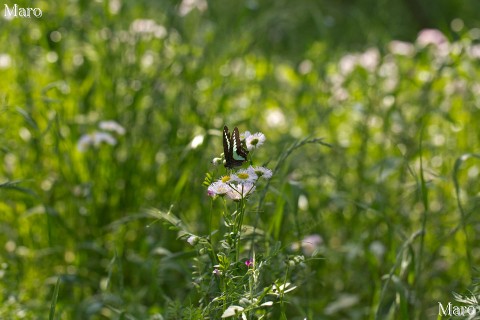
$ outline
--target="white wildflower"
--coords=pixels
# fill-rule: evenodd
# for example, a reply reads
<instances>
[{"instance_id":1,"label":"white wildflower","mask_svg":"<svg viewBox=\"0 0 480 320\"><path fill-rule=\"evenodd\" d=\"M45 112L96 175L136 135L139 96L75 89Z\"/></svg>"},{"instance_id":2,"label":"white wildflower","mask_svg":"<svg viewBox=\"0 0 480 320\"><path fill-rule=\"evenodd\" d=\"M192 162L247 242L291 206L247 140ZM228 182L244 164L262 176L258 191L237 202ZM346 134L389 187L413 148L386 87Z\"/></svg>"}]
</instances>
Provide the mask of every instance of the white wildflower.
<instances>
[{"instance_id":1,"label":"white wildflower","mask_svg":"<svg viewBox=\"0 0 480 320\"><path fill-rule=\"evenodd\" d=\"M116 140L111 134L103 132L95 132L91 135L92 137L94 146L98 146L102 143L104 142L110 145L114 145L118 142Z\"/></svg>"},{"instance_id":2,"label":"white wildflower","mask_svg":"<svg viewBox=\"0 0 480 320\"><path fill-rule=\"evenodd\" d=\"M215 182L214 182L208 187L207 192L208 195L213 197L217 195L223 195L230 191L231 189L228 184L225 183L221 181L217 181Z\"/></svg>"},{"instance_id":3,"label":"white wildflower","mask_svg":"<svg viewBox=\"0 0 480 320\"><path fill-rule=\"evenodd\" d=\"M251 133L249 131L245 131L245 132L240 134L240 138L243 142L247 137L251 136Z\"/></svg>"},{"instance_id":4,"label":"white wildflower","mask_svg":"<svg viewBox=\"0 0 480 320\"><path fill-rule=\"evenodd\" d=\"M253 183L244 183L246 184L230 185L229 184L230 189L226 194L230 199L235 200L240 200L246 198L252 193L253 193L256 187L255 187Z\"/></svg>"},{"instance_id":5,"label":"white wildflower","mask_svg":"<svg viewBox=\"0 0 480 320\"><path fill-rule=\"evenodd\" d=\"M256 134L250 135L245 138L246 145L248 150L250 151L259 147L265 142L266 138L264 134L260 132L257 132Z\"/></svg>"},{"instance_id":6,"label":"white wildflower","mask_svg":"<svg viewBox=\"0 0 480 320\"><path fill-rule=\"evenodd\" d=\"M91 134L85 134L81 136L77 144L77 149L82 152L86 151L88 147L92 144L92 139L90 135Z\"/></svg>"},{"instance_id":7,"label":"white wildflower","mask_svg":"<svg viewBox=\"0 0 480 320\"><path fill-rule=\"evenodd\" d=\"M258 178L263 177L261 178L269 179L271 178L273 173L272 172L270 169L263 167L260 166L254 167L251 166L246 170L253 174L255 174Z\"/></svg>"},{"instance_id":8,"label":"white wildflower","mask_svg":"<svg viewBox=\"0 0 480 320\"><path fill-rule=\"evenodd\" d=\"M94 132L90 134L85 134L81 136L77 144L77 149L82 152L87 150L88 147L93 145L93 146L97 147L102 143L104 142L110 145L115 145L117 142L115 138L111 135L109 133L101 132Z\"/></svg>"},{"instance_id":9,"label":"white wildflower","mask_svg":"<svg viewBox=\"0 0 480 320\"><path fill-rule=\"evenodd\" d=\"M111 131L116 133L120 135L124 135L125 133L125 128L123 127L115 121L111 120L107 120L109 121L101 121L99 124L99 128L106 131Z\"/></svg>"},{"instance_id":10,"label":"white wildflower","mask_svg":"<svg viewBox=\"0 0 480 320\"><path fill-rule=\"evenodd\" d=\"M257 180L258 176L257 175L254 171L246 169L243 169L238 171L237 170L236 174L232 175L232 181L238 182L241 183L253 183Z\"/></svg>"}]
</instances>

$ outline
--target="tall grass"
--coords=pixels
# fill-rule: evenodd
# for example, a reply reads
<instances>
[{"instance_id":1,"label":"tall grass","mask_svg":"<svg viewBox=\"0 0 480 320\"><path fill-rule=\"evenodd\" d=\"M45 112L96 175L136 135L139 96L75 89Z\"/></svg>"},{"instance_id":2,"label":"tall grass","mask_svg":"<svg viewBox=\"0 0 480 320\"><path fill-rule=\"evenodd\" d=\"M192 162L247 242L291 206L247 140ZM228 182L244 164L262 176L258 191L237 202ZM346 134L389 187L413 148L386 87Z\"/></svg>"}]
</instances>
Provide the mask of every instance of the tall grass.
<instances>
[{"instance_id":1,"label":"tall grass","mask_svg":"<svg viewBox=\"0 0 480 320\"><path fill-rule=\"evenodd\" d=\"M224 2L208 1L206 11L194 9L184 16L175 2L101 3L38 2L44 13L40 20L2 19L0 40L6 44L0 51L0 135L2 162L0 169L0 318L24 319L167 319L177 308L197 303L192 281L193 259L198 254L167 227L144 212L146 207L175 213L191 230L203 235L221 226L219 218L210 220L211 204L202 185L205 172L212 171L211 157L222 152L221 129L225 123L246 130L264 132L270 140L256 162L277 169L257 213L245 217L246 223L259 225L285 254L300 254L298 242L310 234L320 235L323 241L317 249L323 258L303 265L302 272L291 274L298 288L286 302L285 314L288 319L436 318L439 303L453 300L452 292L463 292L470 285L472 268L478 263L478 166L479 91L478 32L475 19L442 27L449 40L427 45L415 41L416 29L399 23L382 30L389 17L370 18L367 1L360 1L361 6L312 4L302 0L294 10L284 1L267 3L240 2L227 6ZM97 131L102 120L114 120L126 128L126 134L114 136L118 143L78 150L80 136ZM348 24L347 18L363 22L367 32L357 35L357 24ZM411 40L402 47L390 42L390 35ZM318 137L332 148L307 143ZM470 1L452 11L469 9ZM373 31L379 39L367 39ZM393 7L405 10L400 1Z\"/></svg>"}]
</instances>

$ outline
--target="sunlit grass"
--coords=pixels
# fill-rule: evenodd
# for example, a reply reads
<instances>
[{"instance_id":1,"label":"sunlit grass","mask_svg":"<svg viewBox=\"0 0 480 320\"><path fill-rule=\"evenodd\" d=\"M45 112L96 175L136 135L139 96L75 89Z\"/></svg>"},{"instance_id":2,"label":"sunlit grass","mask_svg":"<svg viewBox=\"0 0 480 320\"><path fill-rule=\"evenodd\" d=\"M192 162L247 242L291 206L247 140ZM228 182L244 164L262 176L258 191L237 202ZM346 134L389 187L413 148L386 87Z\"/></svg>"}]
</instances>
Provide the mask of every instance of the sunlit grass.
<instances>
[{"instance_id":1,"label":"sunlit grass","mask_svg":"<svg viewBox=\"0 0 480 320\"><path fill-rule=\"evenodd\" d=\"M246 222L264 230L267 251L278 247L283 254L296 255L309 250L298 241L317 234L319 259L304 263L302 271L291 275L297 288L291 295L286 313L288 319L389 318L436 318L439 302L453 301L452 291L465 292L471 282L472 270L478 263L478 173L478 129L480 125L478 29L453 23L449 40L434 32L415 42L388 42L382 31L382 43L345 51L346 45L334 50L335 33L329 24L337 9L330 7L318 22L323 39L299 35L295 17L310 12L311 23L322 11L316 6L299 6L293 14L274 19L284 8L226 8L208 1L209 11L198 7L188 14L169 2L145 6L125 4L116 9L104 4L40 4L45 7L42 20L1 20L3 42L9 44L0 50L0 130L1 136L0 201L0 318L71 319L168 318L180 309L198 305L198 297L191 282L197 252L174 232L145 212L146 207L173 212L193 233L204 236L223 225L219 215L211 220L210 212L222 209L211 203L202 184L205 172L219 173L209 161L222 151L221 130L225 124L264 133L269 140L255 162L273 168L275 173ZM103 130L98 124L112 119L125 128L125 135L110 132L115 142L77 148L82 136ZM244 22L232 26L233 16Z\"/></svg>"}]
</instances>

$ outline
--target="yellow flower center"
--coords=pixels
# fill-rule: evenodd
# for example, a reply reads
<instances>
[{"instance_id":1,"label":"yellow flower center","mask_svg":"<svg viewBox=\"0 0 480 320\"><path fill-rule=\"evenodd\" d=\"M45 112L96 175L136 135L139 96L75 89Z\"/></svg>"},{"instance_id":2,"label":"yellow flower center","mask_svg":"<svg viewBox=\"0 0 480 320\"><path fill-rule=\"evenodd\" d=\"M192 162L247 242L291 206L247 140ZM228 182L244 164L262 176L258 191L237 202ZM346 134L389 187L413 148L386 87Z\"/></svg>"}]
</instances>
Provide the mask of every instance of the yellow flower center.
<instances>
[{"instance_id":1,"label":"yellow flower center","mask_svg":"<svg viewBox=\"0 0 480 320\"><path fill-rule=\"evenodd\" d=\"M249 177L248 173L240 173L237 175L239 179L245 180L249 178Z\"/></svg>"},{"instance_id":2,"label":"yellow flower center","mask_svg":"<svg viewBox=\"0 0 480 320\"><path fill-rule=\"evenodd\" d=\"M230 176L228 175L224 176L223 176L221 180L224 184L225 183L229 181L230 180L231 180Z\"/></svg>"}]
</instances>

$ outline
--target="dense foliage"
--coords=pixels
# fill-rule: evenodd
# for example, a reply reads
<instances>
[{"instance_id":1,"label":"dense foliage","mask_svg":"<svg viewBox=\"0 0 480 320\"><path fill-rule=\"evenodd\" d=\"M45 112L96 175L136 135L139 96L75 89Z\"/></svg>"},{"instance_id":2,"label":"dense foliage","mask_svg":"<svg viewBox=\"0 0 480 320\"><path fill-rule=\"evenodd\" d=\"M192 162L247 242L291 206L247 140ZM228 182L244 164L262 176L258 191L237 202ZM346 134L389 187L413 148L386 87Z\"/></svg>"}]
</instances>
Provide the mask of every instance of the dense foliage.
<instances>
[{"instance_id":1,"label":"dense foliage","mask_svg":"<svg viewBox=\"0 0 480 320\"><path fill-rule=\"evenodd\" d=\"M279 253L270 267L272 276L290 258L301 255L306 257L290 275L296 289L285 299L287 319L437 318L439 302L453 301L452 291L464 293L469 288L478 260L479 155L480 101L480 28L477 1L438 1L433 7L426 1L205 1L81 1L39 1L18 6L38 6L43 12L42 18L0 18L2 48L0 52L0 210L0 319L159 319L194 318L199 297L195 281L195 261L202 258L198 250L150 213L152 209L173 214L182 221L185 229L201 237L224 224L219 213L220 203L211 201L203 184L205 173L218 170L210 161L222 152L222 126L265 133L268 142L256 156L256 163L276 170L263 196L256 195L244 217L246 225L253 225L264 232L263 247ZM315 238L313 248L300 241ZM273 305L270 318L279 316Z\"/></svg>"}]
</instances>

